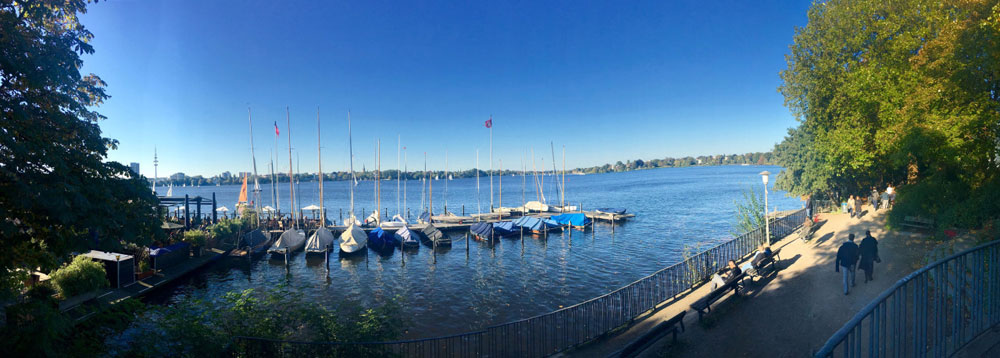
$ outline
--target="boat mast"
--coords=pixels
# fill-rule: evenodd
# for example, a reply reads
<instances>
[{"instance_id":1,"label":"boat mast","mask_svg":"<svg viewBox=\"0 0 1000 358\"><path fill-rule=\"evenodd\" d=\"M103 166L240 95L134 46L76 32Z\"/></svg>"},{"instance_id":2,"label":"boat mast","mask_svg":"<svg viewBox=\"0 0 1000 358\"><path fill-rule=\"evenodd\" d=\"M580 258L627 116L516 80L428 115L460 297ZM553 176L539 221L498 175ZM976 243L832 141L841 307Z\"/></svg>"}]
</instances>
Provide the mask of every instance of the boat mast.
<instances>
[{"instance_id":1,"label":"boat mast","mask_svg":"<svg viewBox=\"0 0 1000 358\"><path fill-rule=\"evenodd\" d=\"M256 211L256 205L258 205L260 200L259 198L259 194L261 190L259 184L255 155L254 150L252 124L252 117L250 108L248 106L248 117L250 137L250 147L254 180L254 193L253 195L254 199L253 204L255 215L259 219L259 215Z\"/></svg>"},{"instance_id":2,"label":"boat mast","mask_svg":"<svg viewBox=\"0 0 1000 358\"><path fill-rule=\"evenodd\" d=\"M407 198L406 196L407 192L407 188L408 174L404 176L403 185L403 211L405 212L407 209ZM408 173L407 163L406 164L407 159L406 154L405 147L403 147L403 171ZM404 221L408 221L408 218L404 217ZM400 214L402 218L402 211Z\"/></svg>"},{"instance_id":3,"label":"boat mast","mask_svg":"<svg viewBox=\"0 0 1000 358\"><path fill-rule=\"evenodd\" d=\"M490 134L490 150L489 154L490 162L490 171L489 175L490 181L490 199L491 213L493 208L493 161L492 152L493 148L492 143L492 115L490 115L490 125L489 127L490 131L489 136Z\"/></svg>"},{"instance_id":4,"label":"boat mast","mask_svg":"<svg viewBox=\"0 0 1000 358\"><path fill-rule=\"evenodd\" d=\"M320 227L324 227L326 222L325 218L324 199L324 193L323 189L324 175L322 170L321 149L320 122L319 111L319 107L317 107L317 141L318 163L319 185L320 216Z\"/></svg>"},{"instance_id":5,"label":"boat mast","mask_svg":"<svg viewBox=\"0 0 1000 358\"><path fill-rule=\"evenodd\" d=\"M497 209L499 214L499 216L502 220L502 179L503 175L502 168L502 159L499 159L499 201L498 203L499 205Z\"/></svg>"},{"instance_id":6,"label":"boat mast","mask_svg":"<svg viewBox=\"0 0 1000 358\"><path fill-rule=\"evenodd\" d=\"M432 222L433 214L433 204L432 189L432 185L433 179L429 179L431 180L428 180L428 215L429 213L428 219L428 223ZM425 172L426 170L426 151L425 153Z\"/></svg>"},{"instance_id":7,"label":"boat mast","mask_svg":"<svg viewBox=\"0 0 1000 358\"><path fill-rule=\"evenodd\" d=\"M422 190L421 195L421 209L426 211L427 207L425 206L426 186L427 180L426 157L426 152L424 152L424 170L422 174L421 181L421 186Z\"/></svg>"},{"instance_id":8,"label":"boat mast","mask_svg":"<svg viewBox=\"0 0 1000 358\"><path fill-rule=\"evenodd\" d=\"M552 158L553 173L553 177L556 183L556 192L557 190L556 196L557 198L562 196L562 193L559 181L559 178L556 165L556 161L554 155L554 143L550 141L550 147Z\"/></svg>"},{"instance_id":9,"label":"boat mast","mask_svg":"<svg viewBox=\"0 0 1000 358\"><path fill-rule=\"evenodd\" d=\"M401 175L400 171L401 167L400 165L401 145L401 136L398 135L397 154L397 215L402 216L400 202L400 175Z\"/></svg>"},{"instance_id":10,"label":"boat mast","mask_svg":"<svg viewBox=\"0 0 1000 358\"><path fill-rule=\"evenodd\" d=\"M476 152L476 178L477 200L477 213L481 215L481 197L480 192L479 159L479 151L477 147Z\"/></svg>"},{"instance_id":11,"label":"boat mast","mask_svg":"<svg viewBox=\"0 0 1000 358\"><path fill-rule=\"evenodd\" d=\"M522 174L522 212L524 209L524 207L526 203L526 168L525 164L524 153L522 153L521 162L522 166L521 170Z\"/></svg>"},{"instance_id":12,"label":"boat mast","mask_svg":"<svg viewBox=\"0 0 1000 358\"><path fill-rule=\"evenodd\" d=\"M152 181L153 182L152 189L154 196L156 195L156 183L158 175L158 159L156 146L154 146L154 177Z\"/></svg>"},{"instance_id":13,"label":"boat mast","mask_svg":"<svg viewBox=\"0 0 1000 358\"><path fill-rule=\"evenodd\" d=\"M566 159L565 145L563 145L563 159L562 186L561 206L565 207L565 201L566 185L565 180L566 182L566 163L565 159Z\"/></svg>"},{"instance_id":14,"label":"boat mast","mask_svg":"<svg viewBox=\"0 0 1000 358\"><path fill-rule=\"evenodd\" d=\"M351 173L351 177L352 181L350 185L350 217L352 225L353 225L355 221L354 206L354 187L356 184L356 178L355 174L353 170L353 148L351 132L351 117L349 109L348 116L349 147L349 168Z\"/></svg>"},{"instance_id":15,"label":"boat mast","mask_svg":"<svg viewBox=\"0 0 1000 358\"><path fill-rule=\"evenodd\" d=\"M381 212L381 175L380 166L381 162L380 155L380 139L377 139L376 144L376 211L376 222L380 222L382 213Z\"/></svg>"},{"instance_id":16,"label":"boat mast","mask_svg":"<svg viewBox=\"0 0 1000 358\"><path fill-rule=\"evenodd\" d=\"M297 228L295 213L294 206L295 208L294 178L293 171L293 166L291 152L290 125L290 116L289 109L286 105L286 124L288 127L288 141L289 163L289 171L290 203L291 217L293 220L293 228Z\"/></svg>"},{"instance_id":17,"label":"boat mast","mask_svg":"<svg viewBox=\"0 0 1000 358\"><path fill-rule=\"evenodd\" d=\"M448 153L446 149L445 154L445 178L444 201L444 214L448 214L447 208L448 186L448 184L450 173L448 170Z\"/></svg>"},{"instance_id":18,"label":"boat mast","mask_svg":"<svg viewBox=\"0 0 1000 358\"><path fill-rule=\"evenodd\" d=\"M270 177L272 193L271 197L272 201L272 208L276 210L277 205L276 194L276 178L274 170L274 152L272 149L271 157L269 158L270 162Z\"/></svg>"},{"instance_id":19,"label":"boat mast","mask_svg":"<svg viewBox=\"0 0 1000 358\"><path fill-rule=\"evenodd\" d=\"M278 153L277 155L279 134L278 127L275 120L275 143L273 152L274 156L272 162L272 192L273 192L276 215L280 218L280 194L277 189L277 183L279 182L279 178L277 176L274 171L278 162Z\"/></svg>"}]
</instances>

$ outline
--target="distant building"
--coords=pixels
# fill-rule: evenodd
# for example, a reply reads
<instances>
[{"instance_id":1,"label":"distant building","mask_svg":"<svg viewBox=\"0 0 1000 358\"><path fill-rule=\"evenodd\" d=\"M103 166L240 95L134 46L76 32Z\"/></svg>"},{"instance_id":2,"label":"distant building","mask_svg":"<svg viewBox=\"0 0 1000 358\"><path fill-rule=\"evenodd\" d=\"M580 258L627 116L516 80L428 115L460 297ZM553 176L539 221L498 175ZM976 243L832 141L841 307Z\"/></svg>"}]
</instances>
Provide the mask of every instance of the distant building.
<instances>
[{"instance_id":1,"label":"distant building","mask_svg":"<svg viewBox=\"0 0 1000 358\"><path fill-rule=\"evenodd\" d=\"M252 177L252 173L248 172L239 172L238 174L238 178L242 178L245 176L249 178L250 177Z\"/></svg>"},{"instance_id":2,"label":"distant building","mask_svg":"<svg viewBox=\"0 0 1000 358\"><path fill-rule=\"evenodd\" d=\"M136 162L131 162L129 168L130 166L130 169L134 174L139 175L140 173L140 164Z\"/></svg>"},{"instance_id":3,"label":"distant building","mask_svg":"<svg viewBox=\"0 0 1000 358\"><path fill-rule=\"evenodd\" d=\"M232 176L231 172L227 171L225 171L219 175L220 179L227 180L231 178Z\"/></svg>"},{"instance_id":4,"label":"distant building","mask_svg":"<svg viewBox=\"0 0 1000 358\"><path fill-rule=\"evenodd\" d=\"M182 172L178 172L169 176L170 180L175 181L183 181L186 179L186 175Z\"/></svg>"}]
</instances>

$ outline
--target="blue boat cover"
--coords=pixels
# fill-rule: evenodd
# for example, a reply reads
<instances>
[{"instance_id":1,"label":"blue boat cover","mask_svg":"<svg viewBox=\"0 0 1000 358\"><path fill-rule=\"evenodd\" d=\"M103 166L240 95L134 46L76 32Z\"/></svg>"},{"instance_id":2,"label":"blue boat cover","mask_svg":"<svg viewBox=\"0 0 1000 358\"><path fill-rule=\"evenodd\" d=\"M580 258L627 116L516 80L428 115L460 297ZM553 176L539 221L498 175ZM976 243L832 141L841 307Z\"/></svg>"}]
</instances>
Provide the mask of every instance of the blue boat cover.
<instances>
[{"instance_id":1,"label":"blue boat cover","mask_svg":"<svg viewBox=\"0 0 1000 358\"><path fill-rule=\"evenodd\" d=\"M484 238L491 238L493 231L493 225L488 222L479 222L474 224L470 227L470 231L477 236Z\"/></svg>"},{"instance_id":2,"label":"blue boat cover","mask_svg":"<svg viewBox=\"0 0 1000 358\"><path fill-rule=\"evenodd\" d=\"M424 212L419 216L419 220L426 223L429 222L430 222L431 216L429 212Z\"/></svg>"},{"instance_id":3,"label":"blue boat cover","mask_svg":"<svg viewBox=\"0 0 1000 358\"><path fill-rule=\"evenodd\" d=\"M513 224L520 227L528 230L537 231L544 231L542 230L561 226L557 222L547 219L536 218L536 217L525 216L513 221Z\"/></svg>"},{"instance_id":4,"label":"blue boat cover","mask_svg":"<svg viewBox=\"0 0 1000 358\"><path fill-rule=\"evenodd\" d=\"M617 214L621 215L626 213L627 210L624 208L600 208L596 209L597 212L608 213Z\"/></svg>"},{"instance_id":5,"label":"blue boat cover","mask_svg":"<svg viewBox=\"0 0 1000 358\"><path fill-rule=\"evenodd\" d=\"M509 236L514 235L519 233L520 228L514 225L514 223L510 221L502 221L493 223L493 229L495 233L501 236Z\"/></svg>"},{"instance_id":6,"label":"blue boat cover","mask_svg":"<svg viewBox=\"0 0 1000 358\"><path fill-rule=\"evenodd\" d=\"M395 233L395 239L401 241L405 245L418 245L419 242L411 230L404 226L399 228Z\"/></svg>"},{"instance_id":7,"label":"blue boat cover","mask_svg":"<svg viewBox=\"0 0 1000 358\"><path fill-rule=\"evenodd\" d=\"M389 247L397 245L395 238L389 235L380 227L377 227L368 233L368 240L371 247L380 249Z\"/></svg>"},{"instance_id":8,"label":"blue boat cover","mask_svg":"<svg viewBox=\"0 0 1000 358\"><path fill-rule=\"evenodd\" d=\"M550 217L551 219L559 223L564 225L568 224L574 226L584 226L590 223L590 219L581 213L570 213L566 214L562 214Z\"/></svg>"}]
</instances>

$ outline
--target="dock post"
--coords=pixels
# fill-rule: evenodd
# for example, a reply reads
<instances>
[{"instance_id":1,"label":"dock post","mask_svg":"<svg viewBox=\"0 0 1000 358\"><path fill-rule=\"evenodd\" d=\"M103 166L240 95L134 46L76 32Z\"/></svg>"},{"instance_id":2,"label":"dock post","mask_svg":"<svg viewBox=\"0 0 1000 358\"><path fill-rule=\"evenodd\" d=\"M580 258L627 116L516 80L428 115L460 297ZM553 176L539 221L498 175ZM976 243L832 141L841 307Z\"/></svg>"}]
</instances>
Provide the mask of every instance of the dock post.
<instances>
[{"instance_id":1,"label":"dock post","mask_svg":"<svg viewBox=\"0 0 1000 358\"><path fill-rule=\"evenodd\" d=\"M435 241L433 242L432 243L432 250L433 262L435 265L437 261L436 259L436 255L437 249L436 251L437 246L437 242Z\"/></svg>"},{"instance_id":2,"label":"dock post","mask_svg":"<svg viewBox=\"0 0 1000 358\"><path fill-rule=\"evenodd\" d=\"M190 224L189 211L189 195L185 193L185 198L184 203L185 207L184 214L185 229L190 229Z\"/></svg>"},{"instance_id":3,"label":"dock post","mask_svg":"<svg viewBox=\"0 0 1000 358\"><path fill-rule=\"evenodd\" d=\"M468 233L465 233L466 243L466 247L467 259L469 255L469 253L470 237L469 239L470 234L467 232Z\"/></svg>"},{"instance_id":4,"label":"dock post","mask_svg":"<svg viewBox=\"0 0 1000 358\"><path fill-rule=\"evenodd\" d=\"M465 206L463 203L462 208L462 216L465 216Z\"/></svg>"},{"instance_id":5,"label":"dock post","mask_svg":"<svg viewBox=\"0 0 1000 358\"><path fill-rule=\"evenodd\" d=\"M384 208L383 211L383 216L386 220L387 219L389 218L387 214L387 208Z\"/></svg>"},{"instance_id":6,"label":"dock post","mask_svg":"<svg viewBox=\"0 0 1000 358\"><path fill-rule=\"evenodd\" d=\"M409 219L410 217L410 210L408 207L406 213L406 218Z\"/></svg>"},{"instance_id":7,"label":"dock post","mask_svg":"<svg viewBox=\"0 0 1000 358\"><path fill-rule=\"evenodd\" d=\"M289 250L286 247L284 254L285 265L287 269L288 263Z\"/></svg>"},{"instance_id":8,"label":"dock post","mask_svg":"<svg viewBox=\"0 0 1000 358\"><path fill-rule=\"evenodd\" d=\"M343 210L341 207L339 210L340 213L339 216L340 221L343 222Z\"/></svg>"},{"instance_id":9,"label":"dock post","mask_svg":"<svg viewBox=\"0 0 1000 358\"><path fill-rule=\"evenodd\" d=\"M216 194L214 191L212 194L212 223L214 224L218 222L217 219L217 214L216 207L217 203L216 200Z\"/></svg>"}]
</instances>

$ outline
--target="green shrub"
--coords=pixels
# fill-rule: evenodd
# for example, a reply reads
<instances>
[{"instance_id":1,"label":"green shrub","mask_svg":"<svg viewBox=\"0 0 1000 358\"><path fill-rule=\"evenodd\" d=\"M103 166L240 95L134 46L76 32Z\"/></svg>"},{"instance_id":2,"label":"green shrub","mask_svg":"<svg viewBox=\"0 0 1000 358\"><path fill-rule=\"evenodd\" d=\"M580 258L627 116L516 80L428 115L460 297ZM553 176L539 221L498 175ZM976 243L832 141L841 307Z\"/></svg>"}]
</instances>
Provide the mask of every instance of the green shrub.
<instances>
[{"instance_id":1,"label":"green shrub","mask_svg":"<svg viewBox=\"0 0 1000 358\"><path fill-rule=\"evenodd\" d=\"M207 235L205 231L199 230L190 230L185 232L183 237L183 241L188 243L194 246L204 246L207 239Z\"/></svg>"},{"instance_id":2,"label":"green shrub","mask_svg":"<svg viewBox=\"0 0 1000 358\"><path fill-rule=\"evenodd\" d=\"M57 270L51 274L52 281L56 289L63 298L66 298L89 292L109 285L103 265L85 256L80 255L75 257L71 263Z\"/></svg>"}]
</instances>

